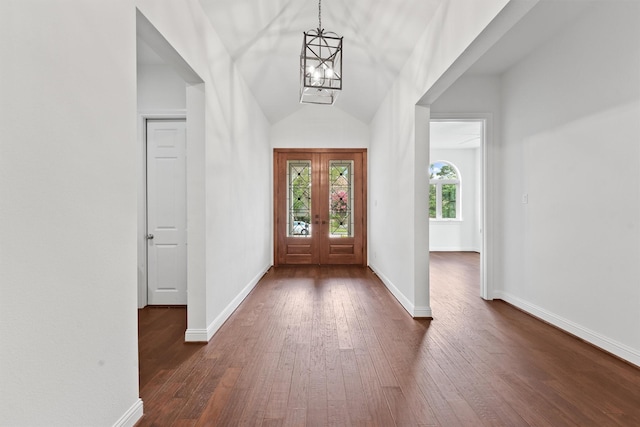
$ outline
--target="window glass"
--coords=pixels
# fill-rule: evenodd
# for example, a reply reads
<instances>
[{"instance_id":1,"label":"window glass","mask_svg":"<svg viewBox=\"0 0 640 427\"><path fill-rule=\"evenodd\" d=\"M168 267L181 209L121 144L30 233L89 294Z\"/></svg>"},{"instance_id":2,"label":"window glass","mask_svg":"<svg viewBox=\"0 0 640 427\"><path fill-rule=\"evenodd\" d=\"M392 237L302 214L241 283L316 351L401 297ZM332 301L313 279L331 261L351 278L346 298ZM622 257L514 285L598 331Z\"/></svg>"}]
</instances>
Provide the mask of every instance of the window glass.
<instances>
[{"instance_id":1,"label":"window glass","mask_svg":"<svg viewBox=\"0 0 640 427\"><path fill-rule=\"evenodd\" d=\"M288 188L287 195L288 214L287 219L287 223L288 236L307 237L311 234L311 160L287 161L287 184Z\"/></svg>"},{"instance_id":2,"label":"window glass","mask_svg":"<svg viewBox=\"0 0 640 427\"><path fill-rule=\"evenodd\" d=\"M444 161L436 161L429 166L430 176L429 205L429 219L460 219L460 175L457 168L452 163Z\"/></svg>"},{"instance_id":3,"label":"window glass","mask_svg":"<svg viewBox=\"0 0 640 427\"><path fill-rule=\"evenodd\" d=\"M430 165L430 180L434 180L453 179L458 180L458 174L454 166L447 162L436 162Z\"/></svg>"},{"instance_id":4,"label":"window glass","mask_svg":"<svg viewBox=\"0 0 640 427\"><path fill-rule=\"evenodd\" d=\"M429 202L429 217L432 218L436 218L436 213L437 205L436 203L437 189L436 185L432 184L430 185Z\"/></svg>"},{"instance_id":5,"label":"window glass","mask_svg":"<svg viewBox=\"0 0 640 427\"><path fill-rule=\"evenodd\" d=\"M442 218L451 219L456 219L456 202L457 184L443 184L442 187Z\"/></svg>"},{"instance_id":6,"label":"window glass","mask_svg":"<svg viewBox=\"0 0 640 427\"><path fill-rule=\"evenodd\" d=\"M329 162L329 198L330 237L353 237L354 225L354 221L352 213L353 205L353 161L333 160Z\"/></svg>"}]
</instances>

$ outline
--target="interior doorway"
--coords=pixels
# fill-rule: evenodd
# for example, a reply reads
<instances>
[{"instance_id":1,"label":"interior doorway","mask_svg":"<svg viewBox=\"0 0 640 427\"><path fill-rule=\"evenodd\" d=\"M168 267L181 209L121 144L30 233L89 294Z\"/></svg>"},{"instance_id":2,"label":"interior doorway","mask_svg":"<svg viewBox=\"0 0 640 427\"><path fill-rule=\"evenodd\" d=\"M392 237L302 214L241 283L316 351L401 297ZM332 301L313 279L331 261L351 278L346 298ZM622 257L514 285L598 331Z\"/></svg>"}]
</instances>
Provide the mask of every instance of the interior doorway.
<instances>
[{"instance_id":1,"label":"interior doorway","mask_svg":"<svg viewBox=\"0 0 640 427\"><path fill-rule=\"evenodd\" d=\"M146 119L146 213L147 235L147 297L149 305L187 305L187 220L186 197L186 121L182 119Z\"/></svg>"},{"instance_id":2,"label":"interior doorway","mask_svg":"<svg viewBox=\"0 0 640 427\"><path fill-rule=\"evenodd\" d=\"M490 300L486 279L486 226L485 194L486 172L486 143L489 118L480 116L446 116L432 115L430 125L429 206L429 252L472 252L480 254L480 275L478 279L480 296Z\"/></svg>"},{"instance_id":3,"label":"interior doorway","mask_svg":"<svg viewBox=\"0 0 640 427\"><path fill-rule=\"evenodd\" d=\"M186 265L187 289L186 297L187 313L187 328L184 339L189 342L204 342L211 338L206 324L207 300L203 297L206 285L206 191L205 183L206 169L205 130L206 90L204 82L185 60L141 12L136 9L136 32L138 123L138 136L140 175L138 191L138 307L143 309L147 304L147 248L149 244L147 222L146 173L144 169L146 154L146 120L185 118L188 141L186 148L186 214L188 250Z\"/></svg>"},{"instance_id":4,"label":"interior doorway","mask_svg":"<svg viewBox=\"0 0 640 427\"><path fill-rule=\"evenodd\" d=\"M317 149L304 150L276 149L274 153L274 261L274 265L301 264L317 264L324 265L339 264L366 265L366 149L325 150Z\"/></svg>"}]
</instances>

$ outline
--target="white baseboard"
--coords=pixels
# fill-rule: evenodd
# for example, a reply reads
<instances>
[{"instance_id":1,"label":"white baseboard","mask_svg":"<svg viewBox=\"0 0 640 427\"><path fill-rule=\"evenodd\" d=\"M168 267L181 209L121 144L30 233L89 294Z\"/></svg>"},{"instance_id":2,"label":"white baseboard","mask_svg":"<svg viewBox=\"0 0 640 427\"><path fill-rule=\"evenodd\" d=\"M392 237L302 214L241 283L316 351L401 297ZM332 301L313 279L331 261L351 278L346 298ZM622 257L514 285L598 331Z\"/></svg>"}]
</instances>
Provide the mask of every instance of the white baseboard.
<instances>
[{"instance_id":1,"label":"white baseboard","mask_svg":"<svg viewBox=\"0 0 640 427\"><path fill-rule=\"evenodd\" d=\"M417 318L432 317L432 313L430 307L416 307L386 276L378 271L374 267L370 265L371 270L378 276L385 286L412 317Z\"/></svg>"},{"instance_id":2,"label":"white baseboard","mask_svg":"<svg viewBox=\"0 0 640 427\"><path fill-rule=\"evenodd\" d=\"M430 247L429 251L432 252L476 252L480 253L480 249L478 248L466 247Z\"/></svg>"},{"instance_id":3,"label":"white baseboard","mask_svg":"<svg viewBox=\"0 0 640 427\"><path fill-rule=\"evenodd\" d=\"M208 335L208 329L201 329L191 328L186 330L185 335L185 342L191 342L195 343L200 342L208 342L210 338Z\"/></svg>"},{"instance_id":4,"label":"white baseboard","mask_svg":"<svg viewBox=\"0 0 640 427\"><path fill-rule=\"evenodd\" d=\"M125 412L125 413L112 427L132 427L142 418L143 414L143 401L139 398L130 409Z\"/></svg>"},{"instance_id":5,"label":"white baseboard","mask_svg":"<svg viewBox=\"0 0 640 427\"><path fill-rule=\"evenodd\" d=\"M496 299L500 299L571 334L628 362L640 367L640 350L632 348L628 346L582 326L574 322L557 315L543 308L503 291L493 291L492 296Z\"/></svg>"},{"instance_id":6,"label":"white baseboard","mask_svg":"<svg viewBox=\"0 0 640 427\"><path fill-rule=\"evenodd\" d=\"M237 308L253 289L264 275L272 266L267 266L246 285L245 287L231 302L214 320L206 329L188 329L185 333L185 342L208 342L218 330Z\"/></svg>"},{"instance_id":7,"label":"white baseboard","mask_svg":"<svg viewBox=\"0 0 640 427\"><path fill-rule=\"evenodd\" d=\"M414 311L412 316L415 318L432 318L432 312L430 307L420 307L416 306L415 308L414 306Z\"/></svg>"}]
</instances>

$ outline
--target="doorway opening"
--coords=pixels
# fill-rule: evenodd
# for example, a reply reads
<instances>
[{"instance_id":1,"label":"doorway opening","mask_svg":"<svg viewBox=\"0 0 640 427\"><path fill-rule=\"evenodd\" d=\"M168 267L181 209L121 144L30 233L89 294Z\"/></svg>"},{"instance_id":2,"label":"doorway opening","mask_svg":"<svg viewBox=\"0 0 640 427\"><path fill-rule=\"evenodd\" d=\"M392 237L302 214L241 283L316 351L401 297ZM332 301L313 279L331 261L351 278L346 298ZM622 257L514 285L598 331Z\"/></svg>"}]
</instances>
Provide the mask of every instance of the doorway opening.
<instances>
[{"instance_id":1,"label":"doorway opening","mask_svg":"<svg viewBox=\"0 0 640 427\"><path fill-rule=\"evenodd\" d=\"M206 170L205 141L205 83L184 59L140 11L136 9L136 35L138 111L138 138L140 175L138 187L138 307L143 308L148 304L147 291L147 249L151 243L156 243L156 233L148 229L147 219L146 168L146 132L148 120L182 119L189 139L185 147L185 195L182 202L187 224L184 243L189 242L186 260L176 271L186 268L186 301L187 328L183 340L190 342L206 342L210 339L206 324L206 300L202 297L206 284L206 252L205 190L204 186ZM178 246L163 246L162 256L169 258L172 251L179 253ZM158 302L165 305L169 302ZM170 291L163 294L171 295ZM153 239L148 238L153 234Z\"/></svg>"},{"instance_id":2,"label":"doorway opening","mask_svg":"<svg viewBox=\"0 0 640 427\"><path fill-rule=\"evenodd\" d=\"M440 116L432 114L430 123L429 208L429 252L442 254L445 258L447 253L472 253L479 254L479 266L480 276L474 279L479 285L479 295L485 299L490 299L486 279L486 253L485 228L486 224L485 195L486 171L486 143L489 117L476 116Z\"/></svg>"}]
</instances>

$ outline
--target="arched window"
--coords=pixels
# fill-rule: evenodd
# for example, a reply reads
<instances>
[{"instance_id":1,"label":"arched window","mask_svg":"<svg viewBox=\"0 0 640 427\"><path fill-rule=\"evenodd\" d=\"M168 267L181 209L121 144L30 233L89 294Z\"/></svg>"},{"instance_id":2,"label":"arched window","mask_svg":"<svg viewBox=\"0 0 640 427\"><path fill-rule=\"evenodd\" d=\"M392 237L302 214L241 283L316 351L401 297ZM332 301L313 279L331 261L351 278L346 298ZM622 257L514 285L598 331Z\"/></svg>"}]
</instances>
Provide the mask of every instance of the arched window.
<instances>
[{"instance_id":1,"label":"arched window","mask_svg":"<svg viewBox=\"0 0 640 427\"><path fill-rule=\"evenodd\" d=\"M429 215L430 219L460 219L460 175L457 168L451 162L441 161L436 161L430 165L429 171L430 173Z\"/></svg>"}]
</instances>

